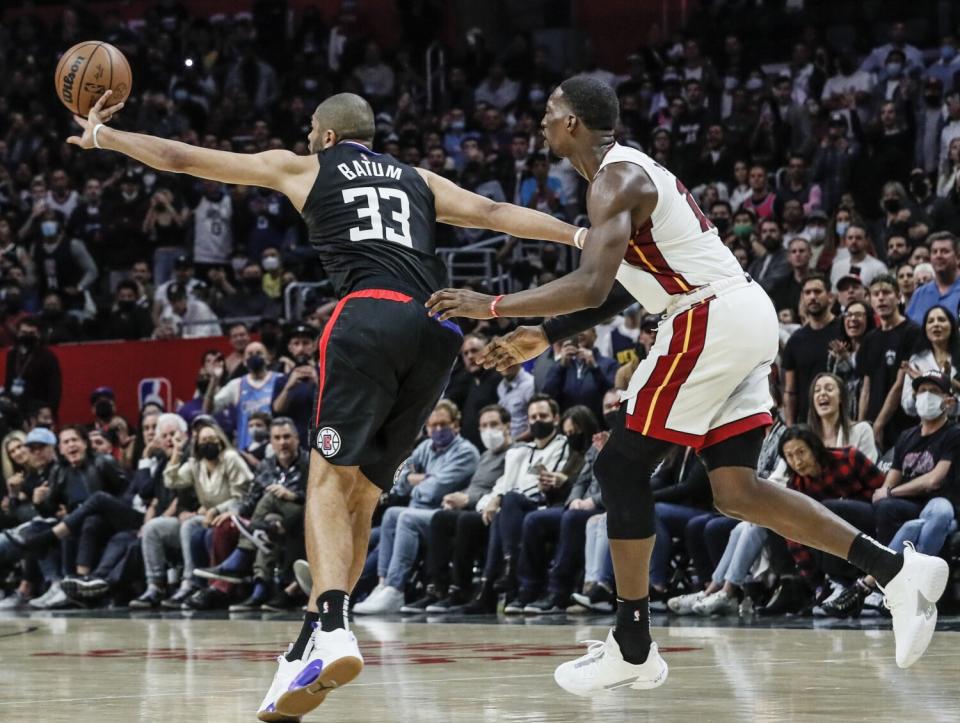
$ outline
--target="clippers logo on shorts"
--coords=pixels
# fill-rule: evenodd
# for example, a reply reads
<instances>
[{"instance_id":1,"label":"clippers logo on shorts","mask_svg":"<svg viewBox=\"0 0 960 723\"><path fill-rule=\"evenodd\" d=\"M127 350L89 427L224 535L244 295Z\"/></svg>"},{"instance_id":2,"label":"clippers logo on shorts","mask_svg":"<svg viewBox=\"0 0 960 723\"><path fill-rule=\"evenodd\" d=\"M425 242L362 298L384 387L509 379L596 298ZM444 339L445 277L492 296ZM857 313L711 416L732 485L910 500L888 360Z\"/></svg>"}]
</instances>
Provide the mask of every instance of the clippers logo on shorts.
<instances>
[{"instance_id":1,"label":"clippers logo on shorts","mask_svg":"<svg viewBox=\"0 0 960 723\"><path fill-rule=\"evenodd\" d=\"M328 458L336 455L341 447L341 439L339 433L335 430L328 427L323 427L317 434L317 439L316 446L323 456Z\"/></svg>"}]
</instances>

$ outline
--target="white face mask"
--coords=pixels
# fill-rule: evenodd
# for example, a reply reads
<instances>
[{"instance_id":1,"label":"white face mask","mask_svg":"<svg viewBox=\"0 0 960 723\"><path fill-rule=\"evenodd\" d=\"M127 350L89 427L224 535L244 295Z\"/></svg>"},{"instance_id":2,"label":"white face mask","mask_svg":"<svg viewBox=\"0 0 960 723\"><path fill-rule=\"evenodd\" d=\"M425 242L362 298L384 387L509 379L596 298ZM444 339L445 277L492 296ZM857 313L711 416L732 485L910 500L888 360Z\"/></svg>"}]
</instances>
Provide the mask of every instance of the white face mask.
<instances>
[{"instance_id":1,"label":"white face mask","mask_svg":"<svg viewBox=\"0 0 960 723\"><path fill-rule=\"evenodd\" d=\"M505 434L503 430L491 428L480 429L480 434L481 440L485 448L489 450L496 450L503 446L505 439Z\"/></svg>"},{"instance_id":2,"label":"white face mask","mask_svg":"<svg viewBox=\"0 0 960 723\"><path fill-rule=\"evenodd\" d=\"M943 401L941 397L932 392L927 391L917 394L916 399L916 408L918 415L922 420L929 421L936 419L942 415L943 411Z\"/></svg>"}]
</instances>

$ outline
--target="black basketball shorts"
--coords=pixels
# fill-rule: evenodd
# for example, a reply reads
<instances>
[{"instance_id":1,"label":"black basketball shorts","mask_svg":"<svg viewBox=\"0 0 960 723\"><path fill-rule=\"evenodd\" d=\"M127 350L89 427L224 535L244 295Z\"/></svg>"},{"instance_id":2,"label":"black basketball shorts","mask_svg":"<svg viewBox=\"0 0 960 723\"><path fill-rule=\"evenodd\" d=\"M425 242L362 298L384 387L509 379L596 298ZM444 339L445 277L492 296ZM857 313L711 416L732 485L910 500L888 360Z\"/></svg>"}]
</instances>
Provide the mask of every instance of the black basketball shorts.
<instances>
[{"instance_id":1,"label":"black basketball shorts","mask_svg":"<svg viewBox=\"0 0 960 723\"><path fill-rule=\"evenodd\" d=\"M359 466L362 473L385 491L391 488L397 469L410 453L423 425L445 387L462 343L462 333L455 323L431 318L421 302L406 294L385 289L367 289L350 293L339 301L319 341L319 372L317 405L309 436L310 445L330 463L339 466Z\"/></svg>"}]
</instances>

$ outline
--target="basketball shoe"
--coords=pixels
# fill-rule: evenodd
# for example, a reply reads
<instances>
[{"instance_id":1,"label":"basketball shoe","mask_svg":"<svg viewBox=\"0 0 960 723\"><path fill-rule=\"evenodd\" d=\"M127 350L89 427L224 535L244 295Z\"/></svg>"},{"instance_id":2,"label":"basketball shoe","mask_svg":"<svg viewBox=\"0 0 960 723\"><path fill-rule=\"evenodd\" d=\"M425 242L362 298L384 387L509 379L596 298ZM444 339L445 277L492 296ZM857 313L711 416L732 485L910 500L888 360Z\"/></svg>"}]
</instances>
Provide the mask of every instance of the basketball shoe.
<instances>
[{"instance_id":1,"label":"basketball shoe","mask_svg":"<svg viewBox=\"0 0 960 723\"><path fill-rule=\"evenodd\" d=\"M668 678L668 666L659 654L657 644L652 642L646 662L638 665L630 664L623 659L620 649L611 629L605 641L583 641L590 644L587 653L578 659L564 663L555 670L554 678L558 685L568 692L583 697L599 695L624 688L643 690L655 688L663 684Z\"/></svg>"},{"instance_id":2,"label":"basketball shoe","mask_svg":"<svg viewBox=\"0 0 960 723\"><path fill-rule=\"evenodd\" d=\"M936 603L944 592L949 574L949 567L943 559L916 552L912 543L904 542L903 568L882 590L885 596L884 603L891 613L896 645L896 662L899 667L907 668L917 661L928 647L936 626L938 614Z\"/></svg>"},{"instance_id":3,"label":"basketball shoe","mask_svg":"<svg viewBox=\"0 0 960 723\"><path fill-rule=\"evenodd\" d=\"M302 658L287 665L282 660L274 682L278 693L274 703L274 711L295 720L311 711L322 703L329 692L350 682L360 674L364 664L356 639L352 633L344 629L325 632L316 627ZM264 707L270 704L265 698ZM270 692L274 692L273 685Z\"/></svg>"}]
</instances>

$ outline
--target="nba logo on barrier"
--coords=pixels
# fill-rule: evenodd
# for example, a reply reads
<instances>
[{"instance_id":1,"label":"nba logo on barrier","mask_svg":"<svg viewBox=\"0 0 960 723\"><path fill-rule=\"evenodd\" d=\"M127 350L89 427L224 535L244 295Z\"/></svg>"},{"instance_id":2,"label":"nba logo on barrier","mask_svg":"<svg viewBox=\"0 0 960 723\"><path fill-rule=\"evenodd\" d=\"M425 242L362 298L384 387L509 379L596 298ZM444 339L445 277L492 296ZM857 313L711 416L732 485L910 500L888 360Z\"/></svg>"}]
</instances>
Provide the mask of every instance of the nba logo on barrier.
<instances>
[{"instance_id":1,"label":"nba logo on barrier","mask_svg":"<svg viewBox=\"0 0 960 723\"><path fill-rule=\"evenodd\" d=\"M337 454L341 445L341 438L337 431L328 427L323 427L317 434L317 439L316 446L323 456L328 458Z\"/></svg>"}]
</instances>

